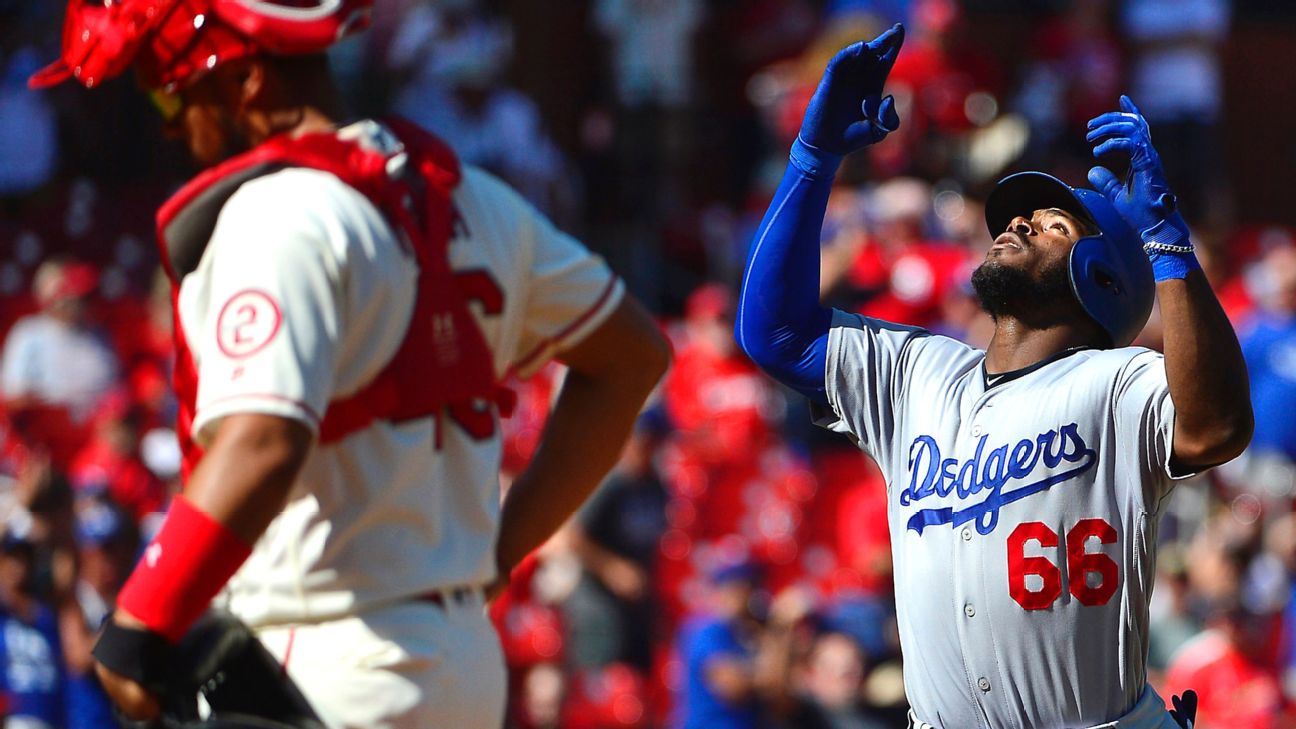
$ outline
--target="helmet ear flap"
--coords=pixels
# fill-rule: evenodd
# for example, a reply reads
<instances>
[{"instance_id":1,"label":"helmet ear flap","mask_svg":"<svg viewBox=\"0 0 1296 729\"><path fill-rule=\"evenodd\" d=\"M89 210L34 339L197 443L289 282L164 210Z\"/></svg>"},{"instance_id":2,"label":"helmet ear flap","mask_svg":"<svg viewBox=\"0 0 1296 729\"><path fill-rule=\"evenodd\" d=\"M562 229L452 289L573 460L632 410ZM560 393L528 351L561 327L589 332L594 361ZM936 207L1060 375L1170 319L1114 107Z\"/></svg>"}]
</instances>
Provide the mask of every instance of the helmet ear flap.
<instances>
[{"instance_id":1,"label":"helmet ear flap","mask_svg":"<svg viewBox=\"0 0 1296 729\"><path fill-rule=\"evenodd\" d=\"M1071 251L1069 265L1072 290L1084 310L1107 334L1113 346L1127 346L1138 334L1150 313L1153 295L1151 290L1140 291L1136 272L1127 270L1126 261L1112 249L1114 244L1101 234L1080 238Z\"/></svg>"},{"instance_id":2,"label":"helmet ear flap","mask_svg":"<svg viewBox=\"0 0 1296 729\"><path fill-rule=\"evenodd\" d=\"M1086 313L1100 325L1110 336L1112 332L1103 323L1104 319L1099 305L1107 291L1111 291L1107 282L1114 279L1113 273L1102 265L1104 242L1100 236L1087 236L1078 240L1072 248L1069 258L1069 274L1072 291Z\"/></svg>"}]
</instances>

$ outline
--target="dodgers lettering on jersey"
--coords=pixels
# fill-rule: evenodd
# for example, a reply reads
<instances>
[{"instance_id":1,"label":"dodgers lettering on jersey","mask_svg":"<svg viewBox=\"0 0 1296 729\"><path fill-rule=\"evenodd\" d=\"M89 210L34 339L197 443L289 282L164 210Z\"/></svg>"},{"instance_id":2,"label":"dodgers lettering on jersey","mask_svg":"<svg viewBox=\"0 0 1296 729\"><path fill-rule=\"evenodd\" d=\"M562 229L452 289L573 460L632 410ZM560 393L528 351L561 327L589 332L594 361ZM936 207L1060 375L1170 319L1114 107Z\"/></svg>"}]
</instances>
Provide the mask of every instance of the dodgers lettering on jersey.
<instances>
[{"instance_id":1,"label":"dodgers lettering on jersey","mask_svg":"<svg viewBox=\"0 0 1296 729\"><path fill-rule=\"evenodd\" d=\"M819 424L852 437L879 464L888 484L888 511L906 689L917 719L939 727L1090 727L1120 716L1134 707L1145 688L1148 608L1154 574L1154 548L1160 503L1178 476L1169 470L1173 414L1161 356L1142 348L1077 351L987 390L983 374L984 352L924 331L835 311L828 346L826 381L830 409Z\"/></svg>"},{"instance_id":2,"label":"dodgers lettering on jersey","mask_svg":"<svg viewBox=\"0 0 1296 729\"><path fill-rule=\"evenodd\" d=\"M997 527L1000 510L1004 506L1078 476L1092 468L1097 459L1097 453L1087 446L1075 422L1019 441L1009 450L1009 443L986 452L987 435L980 436L974 456L961 464L956 458L941 459L940 447L935 438L927 435L917 436L910 450L910 483L899 497L902 506L933 496L947 497L953 491L964 504L984 492L984 500L957 508L950 507L917 510L908 521L908 528L921 534L924 526L950 524L956 527L973 520L982 535L990 534ZM1037 465L1042 462L1047 474L1031 480ZM1011 482L1016 486L1005 493L1004 487ZM1073 467L1059 469L1064 462Z\"/></svg>"}]
</instances>

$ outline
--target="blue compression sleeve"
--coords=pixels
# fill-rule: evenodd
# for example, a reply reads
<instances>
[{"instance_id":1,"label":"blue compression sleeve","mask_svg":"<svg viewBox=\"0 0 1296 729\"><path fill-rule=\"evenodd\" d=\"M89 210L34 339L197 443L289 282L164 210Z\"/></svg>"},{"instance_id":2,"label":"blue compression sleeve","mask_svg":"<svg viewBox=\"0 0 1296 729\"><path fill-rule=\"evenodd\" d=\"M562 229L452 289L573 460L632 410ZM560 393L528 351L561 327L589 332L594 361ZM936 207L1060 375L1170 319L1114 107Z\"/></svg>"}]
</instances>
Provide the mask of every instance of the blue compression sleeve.
<instances>
[{"instance_id":1,"label":"blue compression sleeve","mask_svg":"<svg viewBox=\"0 0 1296 729\"><path fill-rule=\"evenodd\" d=\"M799 139L793 145L787 170L756 234L748 255L735 328L735 337L740 347L767 373L821 405L828 405L825 389L827 342L832 313L819 304L820 234L834 175L842 157L808 146Z\"/></svg>"}]
</instances>

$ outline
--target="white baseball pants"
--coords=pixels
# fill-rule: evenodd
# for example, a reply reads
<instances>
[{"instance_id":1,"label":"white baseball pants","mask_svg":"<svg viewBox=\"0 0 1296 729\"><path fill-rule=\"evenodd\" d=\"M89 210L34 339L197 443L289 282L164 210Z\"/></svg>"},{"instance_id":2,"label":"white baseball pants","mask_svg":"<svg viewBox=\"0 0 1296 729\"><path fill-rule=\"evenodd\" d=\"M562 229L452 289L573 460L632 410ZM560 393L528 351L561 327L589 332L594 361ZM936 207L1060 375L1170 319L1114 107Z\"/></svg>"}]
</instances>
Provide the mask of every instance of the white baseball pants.
<instances>
[{"instance_id":1,"label":"white baseball pants","mask_svg":"<svg viewBox=\"0 0 1296 729\"><path fill-rule=\"evenodd\" d=\"M337 621L257 630L257 634L272 655L277 658L329 728L422 729L443 727L497 729L503 725L506 697L506 670L497 634L486 616L479 592L461 601L447 600L444 605L423 601L408 601Z\"/></svg>"}]
</instances>

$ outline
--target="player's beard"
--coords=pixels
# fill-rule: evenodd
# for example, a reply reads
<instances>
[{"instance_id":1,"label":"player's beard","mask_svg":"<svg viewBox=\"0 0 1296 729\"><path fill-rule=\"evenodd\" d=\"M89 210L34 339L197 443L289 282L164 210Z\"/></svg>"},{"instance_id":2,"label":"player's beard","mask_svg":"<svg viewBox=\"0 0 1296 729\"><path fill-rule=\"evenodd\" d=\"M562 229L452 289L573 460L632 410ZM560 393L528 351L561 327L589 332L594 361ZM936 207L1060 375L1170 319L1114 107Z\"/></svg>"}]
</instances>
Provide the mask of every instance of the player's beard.
<instances>
[{"instance_id":1,"label":"player's beard","mask_svg":"<svg viewBox=\"0 0 1296 729\"><path fill-rule=\"evenodd\" d=\"M1058 258L1042 267L1035 276L1022 268L1006 265L995 259L990 259L982 263L972 274L971 283L982 308L996 320L1005 315L1020 315L1054 308L1062 301L1071 301L1073 297L1069 274L1069 261L1065 258Z\"/></svg>"}]
</instances>

